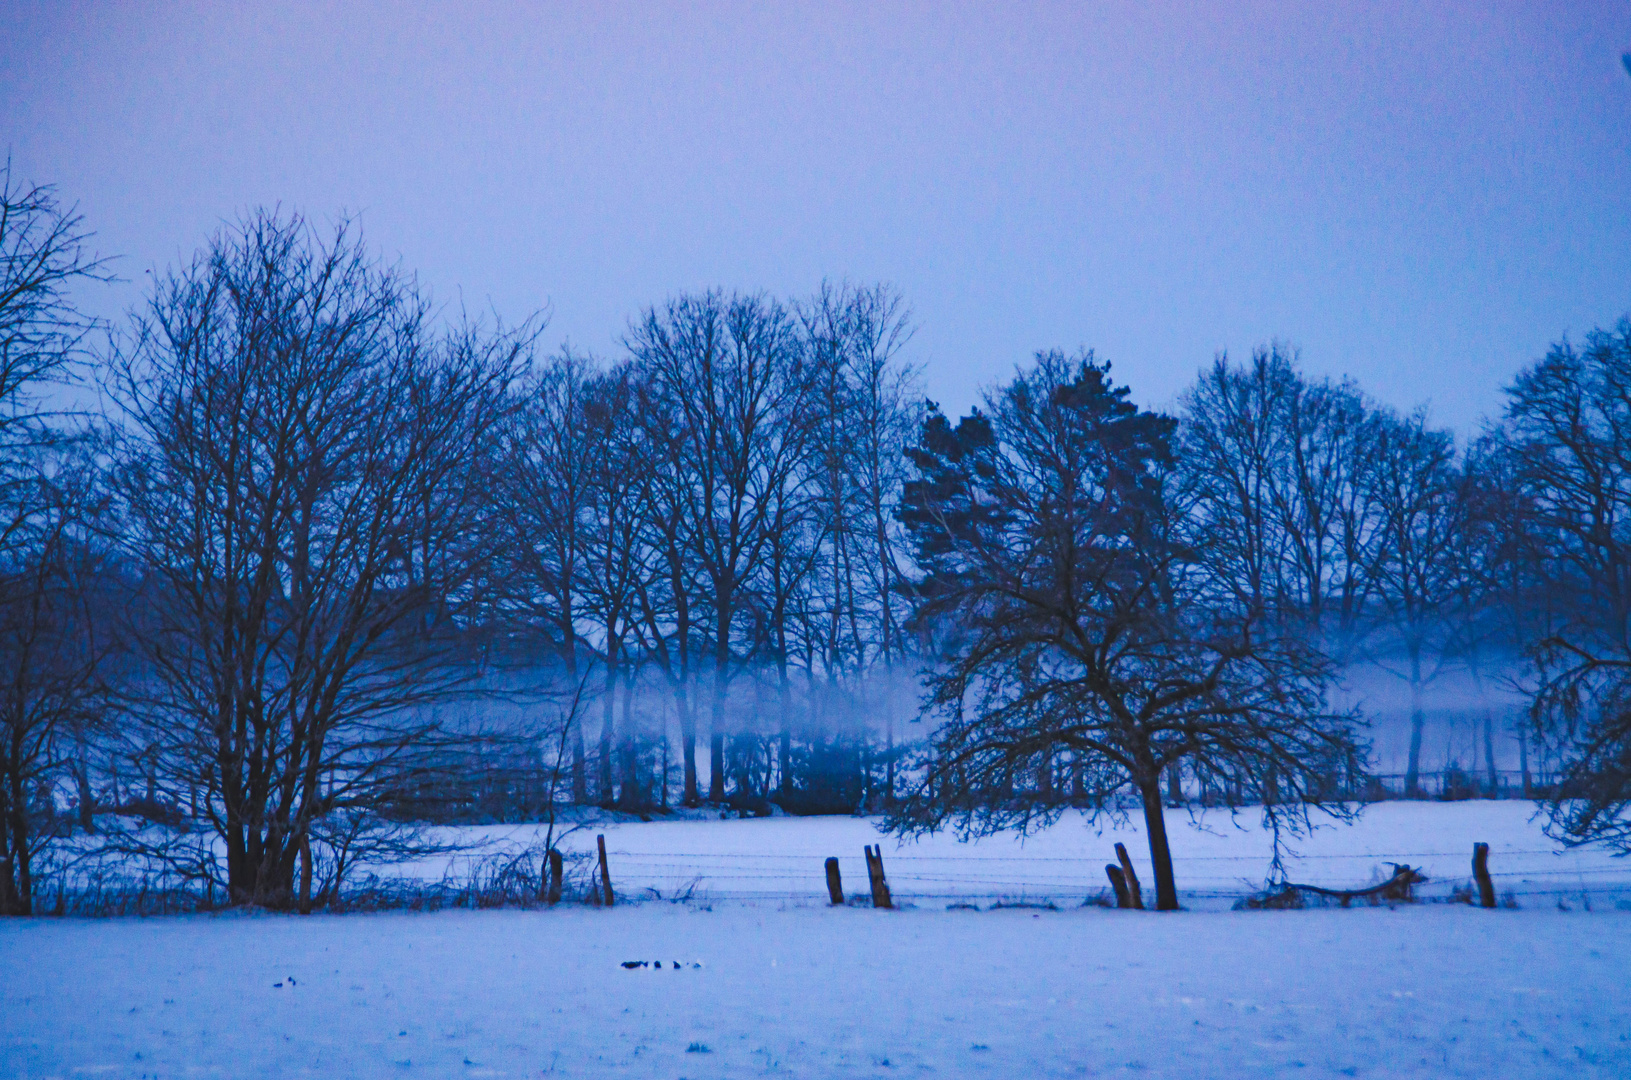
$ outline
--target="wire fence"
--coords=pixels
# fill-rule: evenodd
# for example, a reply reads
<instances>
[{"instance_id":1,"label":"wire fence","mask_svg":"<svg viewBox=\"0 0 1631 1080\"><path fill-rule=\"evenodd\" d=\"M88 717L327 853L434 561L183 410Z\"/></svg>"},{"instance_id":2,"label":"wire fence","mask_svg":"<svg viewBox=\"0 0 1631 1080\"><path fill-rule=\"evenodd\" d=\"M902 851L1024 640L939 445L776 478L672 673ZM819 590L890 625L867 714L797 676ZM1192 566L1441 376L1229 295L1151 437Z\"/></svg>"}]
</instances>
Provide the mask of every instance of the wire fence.
<instances>
[{"instance_id":1,"label":"wire fence","mask_svg":"<svg viewBox=\"0 0 1631 1080\"><path fill-rule=\"evenodd\" d=\"M1427 877L1416 893L1428 902L1464 896L1472 880L1473 839L1493 840L1488 867L1499 895L1523 906L1581 906L1631 909L1631 858L1617 858L1601 848L1558 849L1516 808L1489 805L1424 816L1404 806L1379 820L1367 835L1320 831L1297 839L1298 851L1286 851L1281 874L1270 881L1273 844L1266 831L1201 828L1172 860L1181 905L1196 908L1227 906L1289 881L1330 890L1357 891L1390 879L1396 863L1409 865ZM845 893L863 904L870 890L865 862L855 848L879 838L865 819L790 820L724 827L700 820L648 827L606 823L610 876L617 894L631 900L750 901L807 905L828 903L827 856L837 857ZM1113 896L1105 866L1117 863L1114 830L1066 837L1062 834L1011 848L997 841L975 847L945 837L910 843L882 855L892 895L902 905L1040 903L1059 907L1106 902ZM448 853L353 873L343 907L528 905L542 896L543 836L530 826L465 832ZM194 882L154 878L148 865L116 857L112 862L72 866L40 883L43 909L85 913L158 912L224 903L224 896ZM572 830L562 847L568 861L567 894L588 898L596 889L595 829L598 825ZM1146 894L1154 890L1148 859L1134 833L1122 832Z\"/></svg>"},{"instance_id":2,"label":"wire fence","mask_svg":"<svg viewBox=\"0 0 1631 1080\"><path fill-rule=\"evenodd\" d=\"M896 854L884 856L890 889L897 901L1034 901L1092 903L1109 895L1105 867L1114 857L1039 855L942 855ZM760 852L661 852L609 849L610 874L618 891L634 898L826 902L824 859L813 855ZM1594 865L1560 855L1554 848L1503 849L1492 856L1491 876L1499 892L1512 897L1620 897L1631 908L1631 863ZM1424 899L1445 899L1471 881L1471 845L1464 851L1398 851L1300 855L1290 864L1289 877L1302 883L1337 888L1358 888L1386 880L1396 862L1427 869L1429 881L1417 890ZM1232 901L1257 893L1265 887L1265 860L1253 856L1197 856L1173 859L1181 900ZM867 889L867 876L861 857L838 857L846 891Z\"/></svg>"}]
</instances>

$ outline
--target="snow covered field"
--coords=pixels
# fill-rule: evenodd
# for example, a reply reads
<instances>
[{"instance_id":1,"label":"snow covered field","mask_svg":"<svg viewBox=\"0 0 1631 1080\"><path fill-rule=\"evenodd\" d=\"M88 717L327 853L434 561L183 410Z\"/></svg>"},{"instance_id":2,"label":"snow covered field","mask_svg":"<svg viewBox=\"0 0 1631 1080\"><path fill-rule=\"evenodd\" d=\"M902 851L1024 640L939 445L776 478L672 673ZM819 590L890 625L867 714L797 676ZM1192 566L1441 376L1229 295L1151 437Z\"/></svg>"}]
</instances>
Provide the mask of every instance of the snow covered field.
<instances>
[{"instance_id":1,"label":"snow covered field","mask_svg":"<svg viewBox=\"0 0 1631 1080\"><path fill-rule=\"evenodd\" d=\"M621 903L617 908L335 916L222 915L142 920L17 920L0 923L0 1077L795 1076L1558 1077L1631 1076L1631 911L1616 908L1608 882L1631 868L1601 855L1520 854L1550 848L1517 803L1376 806L1359 827L1318 833L1293 877L1351 883L1370 869L1329 857L1405 860L1463 880L1473 839L1489 840L1500 889L1544 882L1515 912L1444 905L1242 913L1210 908L1166 915L1098 909L949 911L929 895L949 888L1082 897L1066 866L1091 858L1100 874L1111 839L1068 822L1020 848L1005 838L964 848L942 839L884 854L897 894L917 906L896 912L822 906L819 855L853 853L845 880L860 890L859 846L876 838L865 822L842 819L651 823L605 829L621 892L702 874L709 903ZM1220 836L1178 832L1180 885L1195 891L1210 858L1223 865L1206 880L1262 879L1262 836L1219 824ZM907 857L960 856L954 869L917 874ZM626 960L665 961L663 969L621 967ZM1137 835L1128 844L1145 871Z\"/></svg>"},{"instance_id":2,"label":"snow covered field","mask_svg":"<svg viewBox=\"0 0 1631 1080\"><path fill-rule=\"evenodd\" d=\"M818 902L826 897L822 863L827 856L838 856L847 893L866 892L863 845L880 842L896 900L943 907L946 900L1046 900L1073 905L1108 888L1103 865L1115 861L1114 842L1124 841L1147 890L1153 883L1140 816L1096 829L1071 816L1027 840L1004 834L967 845L946 834L900 842L880 836L871 820L843 817L731 820L666 820L594 826L569 835L561 846L591 852L597 832L606 835L614 884L620 895L673 897L688 890L699 899L768 899ZM1595 848L1563 851L1544 835L1533 804L1517 801L1456 803L1394 802L1372 805L1354 825L1328 824L1308 836L1288 839L1297 856L1287 861L1288 876L1299 883L1350 887L1386 878L1392 862L1408 863L1430 876L1423 896L1442 896L1469 879L1472 845L1479 841L1491 844L1490 867L1498 892L1512 892L1522 905L1631 902L1631 862ZM1238 896L1262 886L1269 867L1272 840L1259 826L1259 812L1208 811L1197 823L1184 809L1166 813L1181 902L1195 909L1226 909ZM533 826L497 826L456 832L487 839L485 854L523 848L541 835ZM478 856L429 860L401 872L432 878Z\"/></svg>"},{"instance_id":3,"label":"snow covered field","mask_svg":"<svg viewBox=\"0 0 1631 1080\"><path fill-rule=\"evenodd\" d=\"M12 923L0 928L0 964L5 967L0 1074L8 1077L497 1076L1033 1076L1566 1077L1631 1075L1631 912L1483 911L1457 907L1160 915L1085 909L1036 913L716 906L713 911L654 904L613 909L366 916L244 917ZM623 959L682 961L683 968L624 970Z\"/></svg>"}]
</instances>

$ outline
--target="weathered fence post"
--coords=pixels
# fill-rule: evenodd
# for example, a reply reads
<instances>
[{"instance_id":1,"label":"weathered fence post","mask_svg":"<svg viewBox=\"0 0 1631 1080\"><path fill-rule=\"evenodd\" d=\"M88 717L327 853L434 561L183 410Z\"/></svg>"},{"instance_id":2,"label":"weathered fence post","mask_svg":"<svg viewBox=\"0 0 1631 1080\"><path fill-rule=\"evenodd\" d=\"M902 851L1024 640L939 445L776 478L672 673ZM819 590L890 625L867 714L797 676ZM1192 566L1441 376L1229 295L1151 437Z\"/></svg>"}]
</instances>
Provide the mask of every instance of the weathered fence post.
<instances>
[{"instance_id":1,"label":"weathered fence post","mask_svg":"<svg viewBox=\"0 0 1631 1080\"><path fill-rule=\"evenodd\" d=\"M881 845L869 845L865 848L873 906L877 908L893 908L892 900L885 876L881 854Z\"/></svg>"},{"instance_id":2,"label":"weathered fence post","mask_svg":"<svg viewBox=\"0 0 1631 1080\"><path fill-rule=\"evenodd\" d=\"M614 905L614 893L612 884L610 880L606 846L603 834L597 834L597 842L600 873L604 905L609 908Z\"/></svg>"},{"instance_id":3,"label":"weathered fence post","mask_svg":"<svg viewBox=\"0 0 1631 1080\"><path fill-rule=\"evenodd\" d=\"M311 915L312 905L311 891L312 885L312 856L310 847L309 834L302 833L300 848L301 862L299 904L298 910L301 915Z\"/></svg>"},{"instance_id":4,"label":"weathered fence post","mask_svg":"<svg viewBox=\"0 0 1631 1080\"><path fill-rule=\"evenodd\" d=\"M1142 899L1140 884L1129 855L1123 843L1116 843L1115 849L1128 892L1131 908L1142 910L1144 906Z\"/></svg>"},{"instance_id":5,"label":"weathered fence post","mask_svg":"<svg viewBox=\"0 0 1631 1080\"><path fill-rule=\"evenodd\" d=\"M563 855L558 849L551 847L547 853L546 884L547 890L546 901L548 905L554 906L561 900L563 888L564 862Z\"/></svg>"},{"instance_id":6,"label":"weathered fence post","mask_svg":"<svg viewBox=\"0 0 1631 1080\"><path fill-rule=\"evenodd\" d=\"M1497 906L1494 887L1488 868L1489 844L1480 842L1475 843L1472 864L1473 874L1478 888L1481 908L1493 908Z\"/></svg>"},{"instance_id":7,"label":"weathered fence post","mask_svg":"<svg viewBox=\"0 0 1631 1080\"><path fill-rule=\"evenodd\" d=\"M1132 907L1131 899L1128 890L1123 872L1120 867L1114 864L1106 864L1105 869L1106 873L1116 897L1116 905L1118 909L1127 909Z\"/></svg>"},{"instance_id":8,"label":"weathered fence post","mask_svg":"<svg viewBox=\"0 0 1631 1080\"><path fill-rule=\"evenodd\" d=\"M843 905L845 901L842 886L839 862L836 857L830 857L825 860L825 871L827 887L831 905Z\"/></svg>"}]
</instances>

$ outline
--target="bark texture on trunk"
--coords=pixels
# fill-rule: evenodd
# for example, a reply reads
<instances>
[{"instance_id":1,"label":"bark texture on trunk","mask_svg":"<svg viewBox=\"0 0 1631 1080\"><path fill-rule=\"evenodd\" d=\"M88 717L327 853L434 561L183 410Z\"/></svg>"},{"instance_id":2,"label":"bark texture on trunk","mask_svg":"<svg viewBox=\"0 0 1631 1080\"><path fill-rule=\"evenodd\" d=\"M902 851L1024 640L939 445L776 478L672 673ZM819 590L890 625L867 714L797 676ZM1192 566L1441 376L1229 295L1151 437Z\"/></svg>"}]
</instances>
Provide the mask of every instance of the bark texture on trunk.
<instances>
[{"instance_id":1,"label":"bark texture on trunk","mask_svg":"<svg viewBox=\"0 0 1631 1080\"><path fill-rule=\"evenodd\" d=\"M1165 822L1159 772L1143 778L1140 787L1156 889L1156 911L1178 910L1174 872Z\"/></svg>"}]
</instances>

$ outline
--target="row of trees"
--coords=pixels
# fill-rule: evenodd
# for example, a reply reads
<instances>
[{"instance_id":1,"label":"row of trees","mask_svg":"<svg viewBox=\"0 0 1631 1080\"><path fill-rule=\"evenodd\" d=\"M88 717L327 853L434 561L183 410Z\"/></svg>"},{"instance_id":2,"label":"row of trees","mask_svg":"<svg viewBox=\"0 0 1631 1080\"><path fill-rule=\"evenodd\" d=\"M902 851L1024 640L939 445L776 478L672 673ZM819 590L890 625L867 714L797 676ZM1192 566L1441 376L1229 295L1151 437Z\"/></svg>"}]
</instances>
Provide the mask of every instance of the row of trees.
<instances>
[{"instance_id":1,"label":"row of trees","mask_svg":"<svg viewBox=\"0 0 1631 1080\"><path fill-rule=\"evenodd\" d=\"M1557 809L1568 836L1624 841L1627 736L1618 699L1630 657L1621 502L1631 485L1623 403L1631 326L1556 350L1513 385L1508 417L1472 446L1367 400L1351 384L1309 381L1281 348L1206 369L1173 418L1137 409L1094 357L1042 353L955 426L924 400L901 354L912 326L889 288L830 285L804 300L715 292L680 296L639 313L614 360L537 350L541 323L442 317L410 275L375 258L346 223L323 235L295 216L252 214L154 283L142 308L98 338L67 301L71 286L105 276L72 212L6 174L0 216L0 428L5 531L0 536L0 908L29 911L38 855L72 831L238 901L287 901L313 863L333 891L358 862L416 851L404 820L486 812L551 817L563 800L648 812L676 801L809 811L881 807L895 829L1027 827L1071 807L1145 809L1161 906L1177 903L1161 804L1196 794L1295 825L1310 805L1345 812L1367 772L1363 717L1340 697L1343 676L1367 664L1398 674L1415 701L1409 787L1416 788L1425 687L1451 667L1492 683L1528 680L1531 736L1571 764ZM112 809L173 826L120 829L97 813ZM922 690L929 738L903 738ZM48 407L90 387L98 409Z\"/></svg>"},{"instance_id":2,"label":"row of trees","mask_svg":"<svg viewBox=\"0 0 1631 1080\"><path fill-rule=\"evenodd\" d=\"M1366 664L1394 672L1410 687L1412 731L1407 792L1417 792L1426 685L1453 667L1524 691L1531 702L1524 737L1544 740L1567 766L1553 794L1553 820L1563 839L1627 844L1631 778L1626 581L1631 488L1631 322L1591 335L1582 351L1563 343L1514 382L1505 418L1460 453L1451 434L1369 402L1352 385L1310 382L1282 349L1261 350L1244 366L1220 357L1182 401L1181 420L1136 409L1094 357L1044 353L954 426L937 413L927 419L901 507L923 573L918 614L941 632L925 674L940 719L912 797L891 808L891 825L907 832L954 822L971 834L1051 820L1067 805L1112 808L1128 793L1144 808L1160 908L1177 906L1161 805L1189 788L1231 806L1260 804L1273 825L1300 826L1315 805L1346 816L1365 773L1366 749L1357 709L1332 705L1344 677ZM1494 772L1488 712L1484 744Z\"/></svg>"},{"instance_id":3,"label":"row of trees","mask_svg":"<svg viewBox=\"0 0 1631 1080\"><path fill-rule=\"evenodd\" d=\"M626 359L608 368L567 352L546 362L519 390L516 421L502 450L505 480L496 493L506 561L494 603L510 623L534 627L558 652L562 670L574 678L592 657L604 682L598 746L591 769L580 726L572 746L572 797L637 807L653 800L639 770L646 748L638 730L619 731L613 706L620 690L630 718L641 669L657 674L680 728L681 799L691 805L701 799L698 734L707 715L708 800L724 800L728 775L750 797L795 796L794 742L820 738L795 717L794 694L854 697L886 686L906 650L907 578L900 569L894 508L905 474L903 451L914 435L919 407L910 372L895 357L911 332L901 302L887 288L828 287L806 302L785 304L766 296L711 293L681 297L644 312L628 330ZM745 674L768 686L773 722L730 716L733 683ZM769 738L775 745L763 768L730 768L727 741L734 731L751 748ZM892 779L893 715L884 712L885 770Z\"/></svg>"},{"instance_id":4,"label":"row of trees","mask_svg":"<svg viewBox=\"0 0 1631 1080\"><path fill-rule=\"evenodd\" d=\"M669 720L678 728L677 799L851 810L894 779L894 714L884 711L880 746L859 710L902 706L890 673L905 655L908 610L893 514L920 403L897 353L911 332L900 299L883 287L827 286L806 302L708 292L649 309L628 329L625 358L609 365L571 352L537 356L538 322L440 321L411 277L373 258L347 224L324 237L299 218L257 213L156 282L145 304L84 359L107 406L96 415L21 418L12 475L16 698L5 759L8 906L28 907L34 853L58 833L68 778L82 828L105 808L190 826L185 831L132 830L117 842L195 883L255 902L289 895L315 844L335 879L360 857L412 850L390 819L454 813L508 785L512 807L552 807L558 797L639 811L669 803ZM25 241L54 276L18 281L18 323L43 340L15 346L32 364L8 399L21 411L47 372L61 372L87 329L64 304L59 285L97 273L71 215L33 188ZM33 641L50 624L52 655Z\"/></svg>"}]
</instances>

